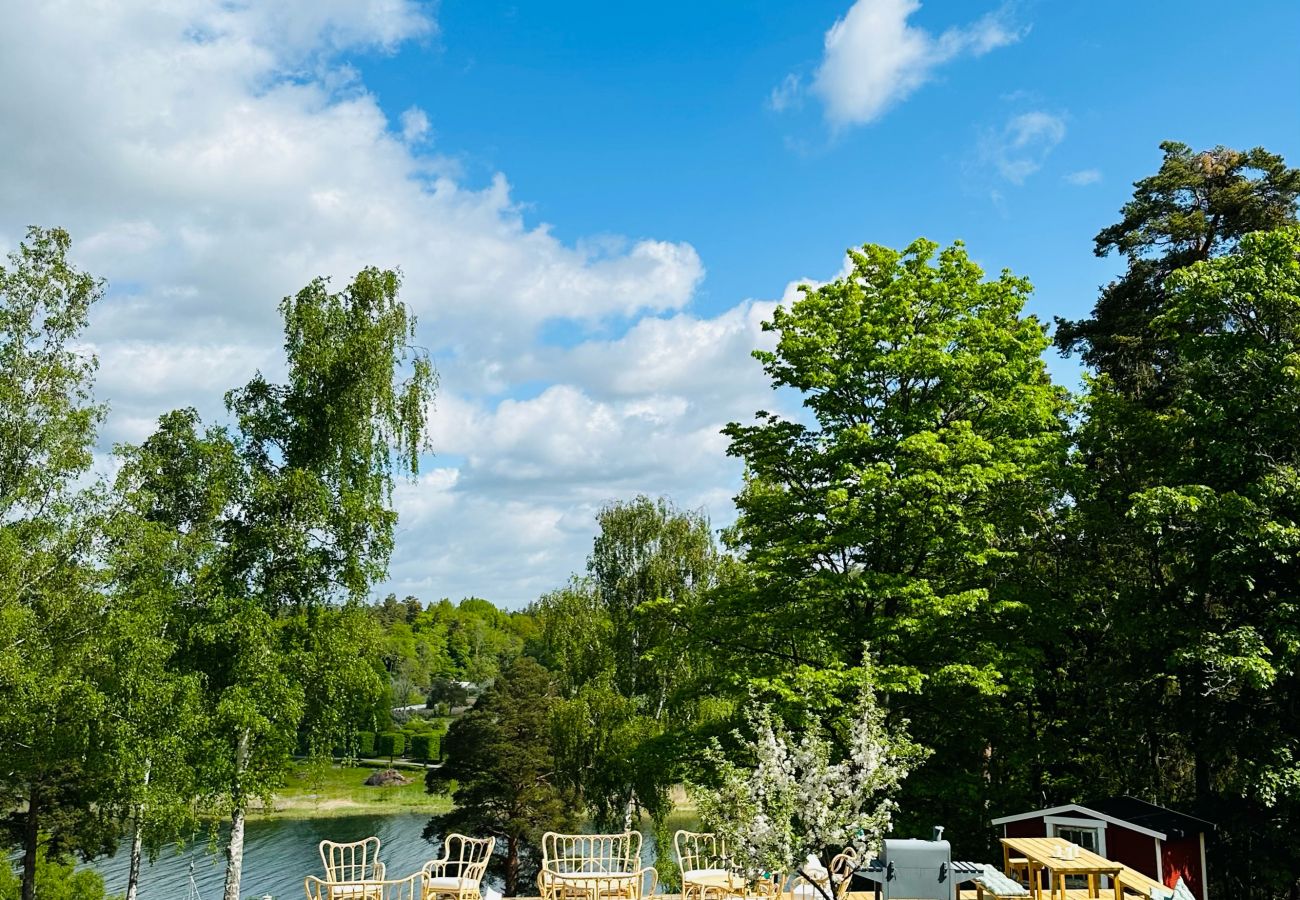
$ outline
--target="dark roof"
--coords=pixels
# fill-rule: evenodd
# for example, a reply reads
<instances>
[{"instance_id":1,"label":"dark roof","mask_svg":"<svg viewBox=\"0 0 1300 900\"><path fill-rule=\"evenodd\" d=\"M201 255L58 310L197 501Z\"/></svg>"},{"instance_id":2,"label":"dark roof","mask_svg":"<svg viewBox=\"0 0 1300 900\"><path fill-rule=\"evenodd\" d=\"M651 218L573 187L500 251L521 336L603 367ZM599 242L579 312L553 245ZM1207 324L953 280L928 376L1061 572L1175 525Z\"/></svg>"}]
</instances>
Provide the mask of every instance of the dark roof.
<instances>
[{"instance_id":1,"label":"dark roof","mask_svg":"<svg viewBox=\"0 0 1300 900\"><path fill-rule=\"evenodd\" d=\"M1214 830L1216 825L1205 820L1169 809L1129 796L1116 796L1080 804L1101 813L1150 829L1166 833L1171 838L1180 838Z\"/></svg>"}]
</instances>

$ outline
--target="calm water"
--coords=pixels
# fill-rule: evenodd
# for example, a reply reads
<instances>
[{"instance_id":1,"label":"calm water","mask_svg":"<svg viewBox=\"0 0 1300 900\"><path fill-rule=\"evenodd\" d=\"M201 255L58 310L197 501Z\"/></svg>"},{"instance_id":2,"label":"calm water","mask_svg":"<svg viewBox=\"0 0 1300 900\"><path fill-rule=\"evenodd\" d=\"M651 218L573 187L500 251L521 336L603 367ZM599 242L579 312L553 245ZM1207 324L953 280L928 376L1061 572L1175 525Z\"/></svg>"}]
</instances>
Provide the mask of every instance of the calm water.
<instances>
[{"instance_id":1,"label":"calm water","mask_svg":"<svg viewBox=\"0 0 1300 900\"><path fill-rule=\"evenodd\" d=\"M317 845L323 839L346 842L374 835L381 839L380 857L390 878L402 877L418 870L427 861L440 855L437 848L420 836L429 820L428 813L405 813L332 818L252 820L247 825L241 891L243 898L259 898L269 895L279 900L304 900L303 880L307 874L321 875L323 871ZM150 867L146 861L140 882L140 900L188 900L191 871L201 900L219 900L224 883L224 857L220 851L209 853L206 841L201 838L197 845L180 852L167 851ZM125 844L114 857L97 861L90 866L103 874L109 894L125 892L129 861L129 849ZM654 864L653 837L643 828L643 863ZM502 885L489 877L488 881L499 891Z\"/></svg>"},{"instance_id":2,"label":"calm water","mask_svg":"<svg viewBox=\"0 0 1300 900\"><path fill-rule=\"evenodd\" d=\"M312 819L281 819L250 821L247 826L241 894L246 898L260 898L268 894L279 900L300 900L305 897L303 883L306 874L323 874L317 846L321 840L354 841L374 834L381 839L381 857L391 877L402 877L419 869L424 862L437 857L436 847L420 837L430 815L415 813ZM154 864L143 869L140 884L140 900L186 900L189 894L191 866L201 900L219 900L224 882L224 855L208 852L207 842L201 839L198 845L181 852L167 851ZM92 864L104 877L109 893L125 892L129 859L127 846L115 856Z\"/></svg>"}]
</instances>

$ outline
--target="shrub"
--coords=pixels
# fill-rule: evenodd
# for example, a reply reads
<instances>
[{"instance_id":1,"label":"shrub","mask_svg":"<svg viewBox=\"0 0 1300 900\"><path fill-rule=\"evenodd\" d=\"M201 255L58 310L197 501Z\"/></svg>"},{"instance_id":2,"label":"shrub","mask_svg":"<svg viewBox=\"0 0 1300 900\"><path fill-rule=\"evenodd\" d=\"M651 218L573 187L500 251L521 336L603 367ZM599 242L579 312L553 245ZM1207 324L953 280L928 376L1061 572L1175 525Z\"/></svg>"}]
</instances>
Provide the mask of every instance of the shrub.
<instances>
[{"instance_id":1,"label":"shrub","mask_svg":"<svg viewBox=\"0 0 1300 900\"><path fill-rule=\"evenodd\" d=\"M375 749L380 756L387 756L390 760L402 754L405 748L405 735L400 732L386 732L378 736Z\"/></svg>"},{"instance_id":2,"label":"shrub","mask_svg":"<svg viewBox=\"0 0 1300 900\"><path fill-rule=\"evenodd\" d=\"M375 753L376 736L374 732L363 731L357 733L357 746L356 753L359 758L366 758L373 757Z\"/></svg>"},{"instance_id":3,"label":"shrub","mask_svg":"<svg viewBox=\"0 0 1300 900\"><path fill-rule=\"evenodd\" d=\"M428 762L438 757L440 746L439 734L424 732L412 736L409 745L410 756L422 762Z\"/></svg>"},{"instance_id":4,"label":"shrub","mask_svg":"<svg viewBox=\"0 0 1300 900\"><path fill-rule=\"evenodd\" d=\"M37 858L36 879L36 896L42 900L103 900L106 896L103 878L96 872L86 869L78 871L71 862L63 863L47 859L45 850L41 849ZM7 863L0 866L0 900L18 900L20 893L19 877ZM112 900L121 900L116 894Z\"/></svg>"}]
</instances>

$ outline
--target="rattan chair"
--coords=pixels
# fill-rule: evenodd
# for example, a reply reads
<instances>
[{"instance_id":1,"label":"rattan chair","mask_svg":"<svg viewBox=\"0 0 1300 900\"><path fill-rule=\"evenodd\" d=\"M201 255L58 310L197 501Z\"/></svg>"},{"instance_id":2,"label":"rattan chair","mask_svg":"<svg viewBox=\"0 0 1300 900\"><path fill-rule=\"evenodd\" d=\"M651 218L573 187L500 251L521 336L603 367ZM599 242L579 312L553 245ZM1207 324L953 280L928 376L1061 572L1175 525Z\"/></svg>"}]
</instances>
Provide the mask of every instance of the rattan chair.
<instances>
[{"instance_id":1,"label":"rattan chair","mask_svg":"<svg viewBox=\"0 0 1300 900\"><path fill-rule=\"evenodd\" d=\"M426 863L422 871L425 876L424 899L429 900L436 898L450 898L454 900L481 900L481 884L495 845L495 838L472 838L452 832L443 839L443 857Z\"/></svg>"},{"instance_id":2,"label":"rattan chair","mask_svg":"<svg viewBox=\"0 0 1300 900\"><path fill-rule=\"evenodd\" d=\"M328 893L321 895L327 900L385 900L378 891L369 887L373 883L383 881L386 875L384 864L379 861L380 839L372 836L356 842L342 843L324 840L319 843L319 851L325 871L324 883L329 886Z\"/></svg>"},{"instance_id":3,"label":"rattan chair","mask_svg":"<svg viewBox=\"0 0 1300 900\"><path fill-rule=\"evenodd\" d=\"M857 852L850 846L832 859L829 869L818 864L816 867L804 866L801 874L796 875L790 891L792 897L804 896L819 900L824 900L825 894L831 894L837 900L844 900L849 890L858 859Z\"/></svg>"},{"instance_id":4,"label":"rattan chair","mask_svg":"<svg viewBox=\"0 0 1300 900\"><path fill-rule=\"evenodd\" d=\"M542 900L603 900L608 897L635 900L655 892L658 880L655 868L640 865L642 837L639 832L631 831L617 834L599 834L577 835L548 832L542 838L542 865L538 875L538 887ZM649 890L644 889L648 878Z\"/></svg>"},{"instance_id":5,"label":"rattan chair","mask_svg":"<svg viewBox=\"0 0 1300 900\"><path fill-rule=\"evenodd\" d=\"M421 871L404 878L395 880L369 879L346 885L312 876L306 878L304 884L307 900L333 900L346 897L350 900L363 897L367 900L423 900L425 876ZM356 887L359 892L351 894L339 894L338 889L346 886Z\"/></svg>"},{"instance_id":6,"label":"rattan chair","mask_svg":"<svg viewBox=\"0 0 1300 900\"><path fill-rule=\"evenodd\" d=\"M784 878L779 872L750 879L735 868L727 852L725 841L713 833L678 830L674 836L674 846L681 875L682 900L723 900L730 897L778 897Z\"/></svg>"}]
</instances>

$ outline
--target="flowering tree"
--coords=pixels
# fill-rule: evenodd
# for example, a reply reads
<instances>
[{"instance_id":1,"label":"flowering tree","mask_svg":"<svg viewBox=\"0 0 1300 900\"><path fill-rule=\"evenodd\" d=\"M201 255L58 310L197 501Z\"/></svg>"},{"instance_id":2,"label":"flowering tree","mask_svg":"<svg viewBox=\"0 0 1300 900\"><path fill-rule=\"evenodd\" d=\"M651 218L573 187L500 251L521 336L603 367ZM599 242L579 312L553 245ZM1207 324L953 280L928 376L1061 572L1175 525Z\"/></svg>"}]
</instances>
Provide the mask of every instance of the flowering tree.
<instances>
[{"instance_id":1,"label":"flowering tree","mask_svg":"<svg viewBox=\"0 0 1300 900\"><path fill-rule=\"evenodd\" d=\"M742 755L755 761L752 769L725 758L716 743L708 755L718 777L715 787L692 786L702 821L726 843L732 864L751 879L770 873L797 872L828 900L834 898L837 884L851 874L820 866L813 872L809 857L823 858L828 852L851 847L861 856L878 847L897 807L894 796L906 776L929 752L908 739L903 721L891 731L868 678L852 710L846 757L835 762L832 743L823 729L814 724L797 741L765 705L749 716L753 739L740 735Z\"/></svg>"}]
</instances>

